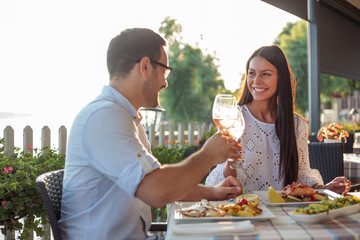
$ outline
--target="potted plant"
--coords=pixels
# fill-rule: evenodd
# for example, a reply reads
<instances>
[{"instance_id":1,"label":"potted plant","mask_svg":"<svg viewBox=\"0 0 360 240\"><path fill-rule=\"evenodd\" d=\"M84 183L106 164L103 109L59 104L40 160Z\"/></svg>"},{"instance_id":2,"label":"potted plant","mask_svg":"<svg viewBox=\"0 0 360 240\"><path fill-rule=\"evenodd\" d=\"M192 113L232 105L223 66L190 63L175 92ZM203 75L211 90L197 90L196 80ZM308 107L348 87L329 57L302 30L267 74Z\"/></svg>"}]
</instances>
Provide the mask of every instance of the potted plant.
<instances>
[{"instance_id":1,"label":"potted plant","mask_svg":"<svg viewBox=\"0 0 360 240\"><path fill-rule=\"evenodd\" d=\"M341 141L343 138L346 143L348 136L349 138L349 134L341 124L335 123L331 123L327 126L324 126L319 129L317 136L318 140L321 142L322 142L324 138L324 142L341 142Z\"/></svg>"}]
</instances>

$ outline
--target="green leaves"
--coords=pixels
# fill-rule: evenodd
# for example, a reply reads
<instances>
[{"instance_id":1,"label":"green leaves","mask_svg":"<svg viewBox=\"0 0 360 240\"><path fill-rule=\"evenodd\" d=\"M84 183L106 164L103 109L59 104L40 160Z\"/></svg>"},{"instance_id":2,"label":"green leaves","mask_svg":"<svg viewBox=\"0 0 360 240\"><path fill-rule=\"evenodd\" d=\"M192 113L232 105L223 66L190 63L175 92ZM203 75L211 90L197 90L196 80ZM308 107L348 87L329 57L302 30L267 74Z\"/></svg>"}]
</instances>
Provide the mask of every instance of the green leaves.
<instances>
[{"instance_id":1,"label":"green leaves","mask_svg":"<svg viewBox=\"0 0 360 240\"><path fill-rule=\"evenodd\" d=\"M196 147L194 146L188 146L181 148L179 144L171 144L172 146L169 150L168 146L164 146L156 147L152 148L152 153L159 161L163 166L163 164L176 163L181 161L186 157L184 156L187 151L190 151ZM152 221L159 222L164 222L167 220L166 207L162 207L164 208L152 208Z\"/></svg>"},{"instance_id":2,"label":"green leaves","mask_svg":"<svg viewBox=\"0 0 360 240\"><path fill-rule=\"evenodd\" d=\"M276 44L282 49L287 57L288 62L296 77L297 81L296 96L295 100L297 109L295 110L304 116L308 108L308 64L307 41L307 23L303 20L293 23L287 23L287 24L274 42ZM320 74L320 100L322 104L331 104L332 100L331 96L335 93L338 93L344 96L352 93L353 89L360 89L360 83L357 81L324 74Z\"/></svg>"},{"instance_id":3,"label":"green leaves","mask_svg":"<svg viewBox=\"0 0 360 240\"><path fill-rule=\"evenodd\" d=\"M19 148L15 148L15 153L9 157L4 153L4 148L0 148L0 157L0 225L4 225L1 233L6 234L6 230L22 232L18 239L26 239L29 235L29 230L32 229L36 232L38 236L43 236L43 231L40 222L46 222L46 213L42 205L41 197L35 181L36 177L43 173L64 168L65 156L57 154L55 149L51 149L47 148L46 154L42 155L40 151L36 151L37 154L33 156L27 151L21 153ZM3 169L7 169L12 166L13 171L7 172ZM0 144L4 144L4 140L0 139ZM20 220L25 218L24 225Z\"/></svg>"},{"instance_id":4,"label":"green leaves","mask_svg":"<svg viewBox=\"0 0 360 240\"><path fill-rule=\"evenodd\" d=\"M152 148L152 153L159 161L162 164L176 163L181 161L185 158L184 155L186 151L194 148L196 146L189 146L182 148L180 148L179 144L172 144L172 148L169 149L168 146L162 146L154 148Z\"/></svg>"},{"instance_id":5,"label":"green leaves","mask_svg":"<svg viewBox=\"0 0 360 240\"><path fill-rule=\"evenodd\" d=\"M162 105L166 110L166 117L175 123L180 122L205 122L209 123L212 121L211 117L211 113L214 97L219 93L227 93L231 92L225 89L224 82L220 77L218 70L218 66L214 63L218 60L215 56L203 53L199 47L194 47L182 41L181 34L182 27L174 19L166 18L162 23L159 31L163 33L169 44L169 64L174 69L168 81L169 86L166 90L161 92L160 96Z\"/></svg>"}]
</instances>

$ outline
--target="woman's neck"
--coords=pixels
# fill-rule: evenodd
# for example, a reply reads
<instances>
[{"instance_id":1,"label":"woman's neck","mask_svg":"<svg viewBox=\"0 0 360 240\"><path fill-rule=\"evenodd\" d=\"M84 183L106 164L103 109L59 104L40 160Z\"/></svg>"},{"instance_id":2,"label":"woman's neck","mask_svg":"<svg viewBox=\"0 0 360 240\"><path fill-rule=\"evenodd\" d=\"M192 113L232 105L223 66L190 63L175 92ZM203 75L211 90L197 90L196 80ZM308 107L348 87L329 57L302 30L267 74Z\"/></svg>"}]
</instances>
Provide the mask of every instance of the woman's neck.
<instances>
[{"instance_id":1,"label":"woman's neck","mask_svg":"<svg viewBox=\"0 0 360 240\"><path fill-rule=\"evenodd\" d=\"M259 102L253 100L253 101L247 104L246 104L249 110L254 117L258 120L262 122L267 123L274 124L276 121L277 117L276 108L276 104L274 104Z\"/></svg>"}]
</instances>

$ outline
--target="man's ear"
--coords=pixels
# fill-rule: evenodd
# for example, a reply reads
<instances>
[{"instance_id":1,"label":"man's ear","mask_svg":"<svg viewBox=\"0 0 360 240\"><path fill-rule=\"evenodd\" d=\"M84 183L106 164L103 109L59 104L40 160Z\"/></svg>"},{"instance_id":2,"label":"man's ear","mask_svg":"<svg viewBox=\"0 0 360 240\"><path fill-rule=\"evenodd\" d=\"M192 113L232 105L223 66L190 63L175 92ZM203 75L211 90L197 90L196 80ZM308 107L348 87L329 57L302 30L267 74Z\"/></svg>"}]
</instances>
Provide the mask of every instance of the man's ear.
<instances>
[{"instance_id":1,"label":"man's ear","mask_svg":"<svg viewBox=\"0 0 360 240\"><path fill-rule=\"evenodd\" d=\"M139 68L141 76L143 76L145 78L149 78L152 72L152 67L151 62L149 57L143 57L139 63Z\"/></svg>"}]
</instances>

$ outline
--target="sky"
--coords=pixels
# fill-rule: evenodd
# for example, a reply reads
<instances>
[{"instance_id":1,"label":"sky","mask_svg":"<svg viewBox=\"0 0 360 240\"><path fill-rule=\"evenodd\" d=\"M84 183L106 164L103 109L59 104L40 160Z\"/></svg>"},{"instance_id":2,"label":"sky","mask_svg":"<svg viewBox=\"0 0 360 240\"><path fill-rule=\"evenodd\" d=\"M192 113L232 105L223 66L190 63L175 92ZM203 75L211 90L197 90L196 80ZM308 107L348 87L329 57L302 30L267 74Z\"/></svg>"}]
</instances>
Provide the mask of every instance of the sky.
<instances>
[{"instance_id":1,"label":"sky","mask_svg":"<svg viewBox=\"0 0 360 240\"><path fill-rule=\"evenodd\" d=\"M0 71L1 93L0 113L9 112L32 114L42 113L42 120L46 122L47 118L55 117L66 122L71 122L79 110L100 93L102 86L108 84L108 75L106 67L106 51L110 40L126 28L143 27L158 31L161 23L168 15L182 25L183 41L194 46L197 44L206 53L216 54L220 73L225 82L225 87L233 91L239 87L241 74L245 72L245 63L253 51L264 45L270 45L288 22L297 22L299 18L259 0L157 0L135 0L131 1L107 0L0 0Z\"/></svg>"}]
</instances>

